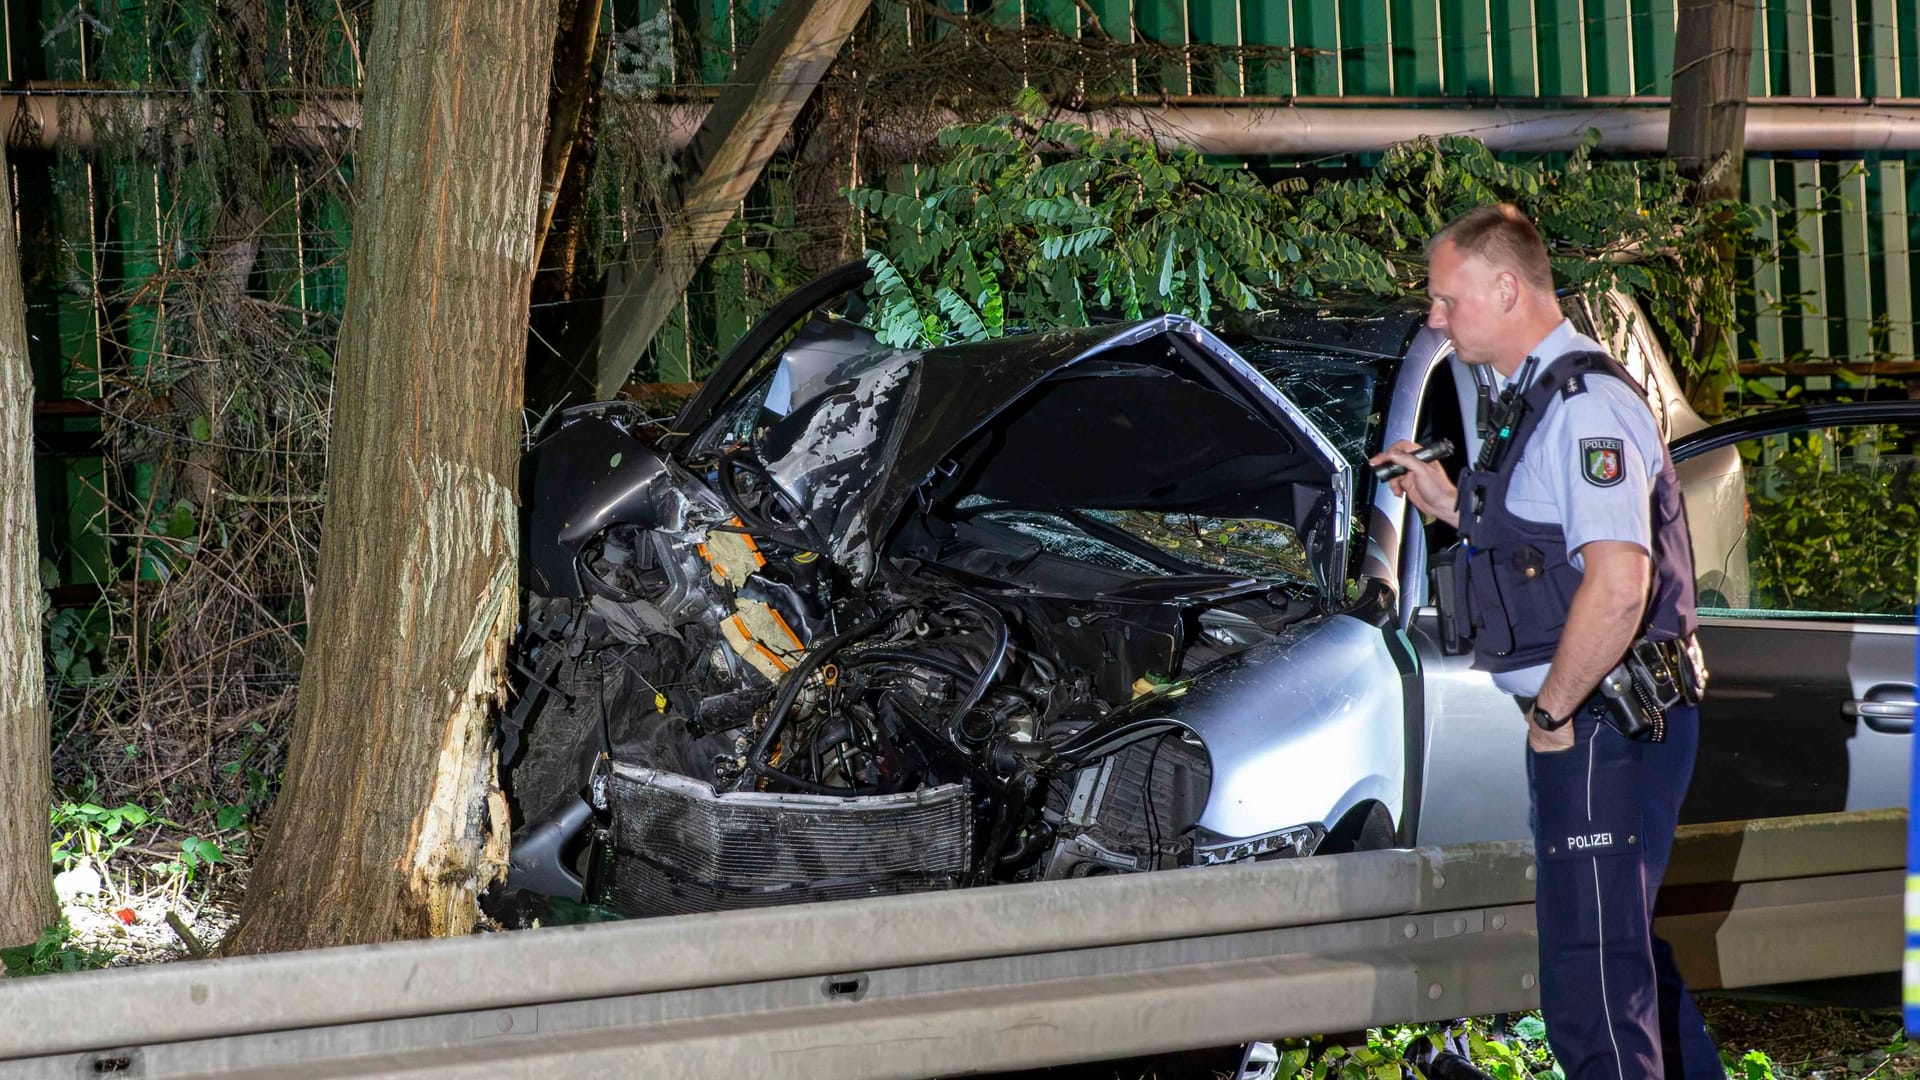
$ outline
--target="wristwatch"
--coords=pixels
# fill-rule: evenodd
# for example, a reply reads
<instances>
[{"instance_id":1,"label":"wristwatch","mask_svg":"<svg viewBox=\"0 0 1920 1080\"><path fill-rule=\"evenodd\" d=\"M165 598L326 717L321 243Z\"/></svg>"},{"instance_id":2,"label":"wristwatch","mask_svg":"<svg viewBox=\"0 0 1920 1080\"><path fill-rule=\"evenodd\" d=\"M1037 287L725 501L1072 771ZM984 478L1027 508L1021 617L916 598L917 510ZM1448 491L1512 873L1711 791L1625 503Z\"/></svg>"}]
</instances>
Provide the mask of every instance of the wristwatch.
<instances>
[{"instance_id":1,"label":"wristwatch","mask_svg":"<svg viewBox=\"0 0 1920 1080\"><path fill-rule=\"evenodd\" d=\"M1571 717L1556 717L1535 702L1529 713L1529 719L1532 724L1544 731L1554 731L1568 723Z\"/></svg>"}]
</instances>

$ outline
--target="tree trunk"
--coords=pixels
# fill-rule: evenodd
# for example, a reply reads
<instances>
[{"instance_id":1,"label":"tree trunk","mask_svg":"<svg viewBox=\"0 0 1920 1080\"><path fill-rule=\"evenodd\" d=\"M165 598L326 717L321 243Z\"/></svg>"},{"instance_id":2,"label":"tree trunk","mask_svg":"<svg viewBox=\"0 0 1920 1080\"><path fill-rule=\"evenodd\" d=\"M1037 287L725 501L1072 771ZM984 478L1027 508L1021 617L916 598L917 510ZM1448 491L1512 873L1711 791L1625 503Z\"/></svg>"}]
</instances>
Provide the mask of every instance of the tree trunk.
<instances>
[{"instance_id":1,"label":"tree trunk","mask_svg":"<svg viewBox=\"0 0 1920 1080\"><path fill-rule=\"evenodd\" d=\"M231 392L230 348L222 342L245 342L257 337L248 289L260 252L260 237L265 221L262 200L270 150L267 144L271 105L266 78L267 23L264 0L218 0L215 13L230 35L219 52L219 82L230 91L213 99L222 132L223 198L207 252L199 264L204 277L192 350L200 362L185 365L184 372L166 391L174 431L188 431L195 417L219 418L221 394ZM219 437L184 442L175 461L174 495L187 498L204 511L213 509L226 475Z\"/></svg>"},{"instance_id":2,"label":"tree trunk","mask_svg":"<svg viewBox=\"0 0 1920 1080\"><path fill-rule=\"evenodd\" d=\"M556 13L554 0L377 0L369 39L359 191L340 344L318 590L283 787L264 849L225 951L242 953L464 933L475 923L477 892L504 872L507 817L489 741L490 712L502 695L505 646L516 615L517 528L514 504L523 349L538 208L539 168Z\"/></svg>"},{"instance_id":3,"label":"tree trunk","mask_svg":"<svg viewBox=\"0 0 1920 1080\"><path fill-rule=\"evenodd\" d=\"M1682 173L1702 181L1702 200L1729 200L1739 198L1750 73L1754 0L1682 0L1678 10L1672 93L1667 151Z\"/></svg>"},{"instance_id":4,"label":"tree trunk","mask_svg":"<svg viewBox=\"0 0 1920 1080\"><path fill-rule=\"evenodd\" d=\"M0 673L0 744L0 947L32 942L59 915L51 884L49 809L51 796L50 731L46 709L40 633L41 586L33 477L32 426L33 379L28 360L24 300L9 169L0 139Z\"/></svg>"},{"instance_id":5,"label":"tree trunk","mask_svg":"<svg viewBox=\"0 0 1920 1080\"><path fill-rule=\"evenodd\" d=\"M542 216L536 253L537 267L529 325L525 407L537 417L562 404L579 404L595 397L593 364L579 365L576 358L591 354L600 322L598 283L579 291L576 263L593 201L587 189L602 104L600 90L610 53L609 39L597 33L602 0L563 0L548 110L548 127L542 161ZM590 7L594 34L584 21Z\"/></svg>"},{"instance_id":6,"label":"tree trunk","mask_svg":"<svg viewBox=\"0 0 1920 1080\"><path fill-rule=\"evenodd\" d=\"M792 174L795 226L800 233L797 262L805 280L815 277L859 254L851 245L852 205L841 191L855 185L853 162L860 118L854 104L855 95L840 86L825 82L809 104Z\"/></svg>"},{"instance_id":7,"label":"tree trunk","mask_svg":"<svg viewBox=\"0 0 1920 1080\"><path fill-rule=\"evenodd\" d=\"M787 134L800 110L867 9L871 0L790 0L775 7L681 158L676 204L667 208L658 235L636 237L629 253L627 271L617 296L609 290L598 358L596 386L600 397L614 397L627 382L638 362Z\"/></svg>"},{"instance_id":8,"label":"tree trunk","mask_svg":"<svg viewBox=\"0 0 1920 1080\"><path fill-rule=\"evenodd\" d=\"M535 251L536 266L541 261L574 147L579 138L582 115L598 83L598 33L603 8L600 0L562 0L561 8L567 19L555 47L554 66L545 145L542 154L540 208Z\"/></svg>"},{"instance_id":9,"label":"tree trunk","mask_svg":"<svg viewBox=\"0 0 1920 1080\"><path fill-rule=\"evenodd\" d=\"M1683 174L1702 182L1696 195L1703 203L1738 199L1741 187L1754 10L1754 0L1682 0L1679 9L1667 153ZM1709 418L1722 415L1724 392L1735 371L1734 329L1697 317L1689 341L1696 363L1683 375L1694 408ZM1715 245L1731 289L1734 252L1730 240Z\"/></svg>"}]
</instances>

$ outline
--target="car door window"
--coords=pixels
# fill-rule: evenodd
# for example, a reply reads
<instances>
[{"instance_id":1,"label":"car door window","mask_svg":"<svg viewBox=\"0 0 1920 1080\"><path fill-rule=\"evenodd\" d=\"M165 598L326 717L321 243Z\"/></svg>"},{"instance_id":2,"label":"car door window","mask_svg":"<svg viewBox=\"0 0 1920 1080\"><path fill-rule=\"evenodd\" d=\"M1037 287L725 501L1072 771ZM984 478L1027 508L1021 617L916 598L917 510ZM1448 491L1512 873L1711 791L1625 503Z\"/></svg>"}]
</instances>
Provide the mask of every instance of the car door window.
<instances>
[{"instance_id":1,"label":"car door window","mask_svg":"<svg viewBox=\"0 0 1920 1080\"><path fill-rule=\"evenodd\" d=\"M1911 619L1916 591L1916 538L1920 532L1920 421L1806 427L1752 437L1682 468L1693 534L1699 601L1702 614L1754 618L1860 618Z\"/></svg>"}]
</instances>

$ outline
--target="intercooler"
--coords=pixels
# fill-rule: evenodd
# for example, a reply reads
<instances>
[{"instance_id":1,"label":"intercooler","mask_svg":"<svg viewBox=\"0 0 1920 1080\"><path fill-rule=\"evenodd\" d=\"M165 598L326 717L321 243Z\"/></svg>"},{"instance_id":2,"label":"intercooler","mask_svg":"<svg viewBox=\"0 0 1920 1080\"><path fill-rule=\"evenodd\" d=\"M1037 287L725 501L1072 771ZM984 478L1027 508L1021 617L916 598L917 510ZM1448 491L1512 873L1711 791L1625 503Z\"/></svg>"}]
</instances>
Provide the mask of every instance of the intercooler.
<instances>
[{"instance_id":1,"label":"intercooler","mask_svg":"<svg viewBox=\"0 0 1920 1080\"><path fill-rule=\"evenodd\" d=\"M687 777L636 766L616 765L608 781L613 855L605 900L628 915L656 916L944 889L958 884L970 865L972 816L966 787L954 784L912 793L851 798L761 793L717 794L710 785Z\"/></svg>"}]
</instances>

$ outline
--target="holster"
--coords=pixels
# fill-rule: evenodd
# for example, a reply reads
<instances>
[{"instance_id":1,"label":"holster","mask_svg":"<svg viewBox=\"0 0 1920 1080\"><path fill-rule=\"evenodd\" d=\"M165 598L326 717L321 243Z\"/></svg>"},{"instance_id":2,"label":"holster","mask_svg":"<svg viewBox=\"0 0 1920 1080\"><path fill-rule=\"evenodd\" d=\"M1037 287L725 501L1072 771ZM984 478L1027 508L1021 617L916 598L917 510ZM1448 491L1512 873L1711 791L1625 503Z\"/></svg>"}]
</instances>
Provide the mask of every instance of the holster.
<instances>
[{"instance_id":1,"label":"holster","mask_svg":"<svg viewBox=\"0 0 1920 1080\"><path fill-rule=\"evenodd\" d=\"M1465 554L1460 544L1455 544L1428 556L1429 601L1436 609L1440 650L1443 655L1454 656L1471 652L1473 645L1465 620L1464 567Z\"/></svg>"},{"instance_id":2,"label":"holster","mask_svg":"<svg viewBox=\"0 0 1920 1080\"><path fill-rule=\"evenodd\" d=\"M1624 662L1603 676L1586 706L1626 738L1638 741L1661 741L1664 736L1664 710L1646 702L1638 692L1628 664Z\"/></svg>"},{"instance_id":3,"label":"holster","mask_svg":"<svg viewBox=\"0 0 1920 1080\"><path fill-rule=\"evenodd\" d=\"M1704 695L1707 673L1695 638L1675 642L1657 642L1643 636L1631 643L1621 663L1603 677L1589 703L1600 717L1629 739L1658 742L1664 740L1666 711L1681 705L1697 705Z\"/></svg>"}]
</instances>

